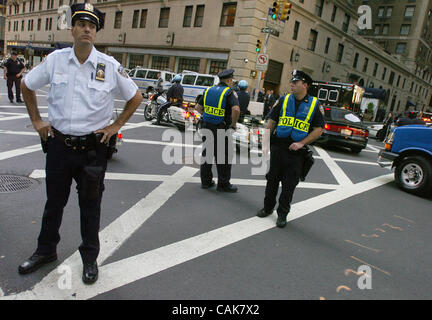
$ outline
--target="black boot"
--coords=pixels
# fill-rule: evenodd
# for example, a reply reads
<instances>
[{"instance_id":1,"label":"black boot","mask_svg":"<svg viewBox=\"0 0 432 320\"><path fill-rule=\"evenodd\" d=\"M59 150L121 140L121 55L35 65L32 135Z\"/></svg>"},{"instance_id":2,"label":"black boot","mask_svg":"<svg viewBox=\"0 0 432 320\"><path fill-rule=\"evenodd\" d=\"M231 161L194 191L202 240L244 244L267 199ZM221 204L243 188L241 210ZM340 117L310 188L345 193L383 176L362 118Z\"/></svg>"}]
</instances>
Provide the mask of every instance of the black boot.
<instances>
[{"instance_id":1,"label":"black boot","mask_svg":"<svg viewBox=\"0 0 432 320\"><path fill-rule=\"evenodd\" d=\"M279 214L278 212L278 217L277 219L276 226L280 228L284 228L285 227L287 223L286 218L287 218L287 214Z\"/></svg>"},{"instance_id":2,"label":"black boot","mask_svg":"<svg viewBox=\"0 0 432 320\"><path fill-rule=\"evenodd\" d=\"M84 263L83 268L83 274L82 279L85 284L92 284L97 281L98 277L98 267L97 262L92 262L94 263Z\"/></svg>"},{"instance_id":3,"label":"black boot","mask_svg":"<svg viewBox=\"0 0 432 320\"><path fill-rule=\"evenodd\" d=\"M45 255L40 255L35 253L19 266L18 270L19 274L27 274L35 271L45 264L57 260L57 254Z\"/></svg>"}]
</instances>

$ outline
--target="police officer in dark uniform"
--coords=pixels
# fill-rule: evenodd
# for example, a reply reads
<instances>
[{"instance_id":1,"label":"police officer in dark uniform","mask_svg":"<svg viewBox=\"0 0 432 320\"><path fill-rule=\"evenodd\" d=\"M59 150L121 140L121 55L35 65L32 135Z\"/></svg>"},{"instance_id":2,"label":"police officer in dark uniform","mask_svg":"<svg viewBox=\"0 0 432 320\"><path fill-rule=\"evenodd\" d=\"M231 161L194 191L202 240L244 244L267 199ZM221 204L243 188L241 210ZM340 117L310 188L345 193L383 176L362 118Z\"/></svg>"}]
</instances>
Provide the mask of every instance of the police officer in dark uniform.
<instances>
[{"instance_id":1,"label":"police officer in dark uniform","mask_svg":"<svg viewBox=\"0 0 432 320\"><path fill-rule=\"evenodd\" d=\"M15 83L16 95L16 100L19 104L23 102L21 99L20 84L23 71L24 73L25 68L24 64L19 60L17 58L17 53L12 51L11 56L5 63L4 66L4 79L7 80L8 96L10 102L13 103L14 97L12 88Z\"/></svg>"},{"instance_id":2,"label":"police officer in dark uniform","mask_svg":"<svg viewBox=\"0 0 432 320\"><path fill-rule=\"evenodd\" d=\"M238 121L239 123L243 123L244 117L249 114L248 108L250 100L250 96L248 92L247 93L248 83L246 80L240 80L238 84L239 89L237 92L239 102L240 112L240 116Z\"/></svg>"},{"instance_id":3,"label":"police officer in dark uniform","mask_svg":"<svg viewBox=\"0 0 432 320\"><path fill-rule=\"evenodd\" d=\"M74 47L54 51L41 63L26 75L21 84L25 103L34 128L39 134L43 142L43 148L46 153L46 184L47 196L37 248L33 255L18 267L19 274L25 274L35 271L42 265L57 260L57 245L60 240L59 230L62 220L63 210L68 200L72 180L76 180L79 201L82 243L79 250L83 263L82 281L87 284L94 283L98 277L97 258L100 250L99 235L101 204L104 187L104 178L107 165L108 143L133 114L142 101L141 93L122 67L114 58L97 51L94 45L96 34L104 25L103 14L90 3L72 4L72 27L71 32L74 39ZM38 108L35 90L48 84L51 84L48 98L49 122L42 121ZM114 123L110 124L117 92L127 102L123 111Z\"/></svg>"},{"instance_id":4,"label":"police officer in dark uniform","mask_svg":"<svg viewBox=\"0 0 432 320\"><path fill-rule=\"evenodd\" d=\"M270 131L271 135L270 142L270 169L266 176L267 182L265 193L264 208L259 211L257 217L265 217L271 214L276 204L276 199L280 181L282 184L282 190L279 200L279 206L277 210L278 217L276 225L281 228L285 227L286 223L286 218L290 210L290 206L295 188L299 182L303 165L304 153L304 147L317 139L322 133L324 125L324 111L317 98L309 95L307 92L309 87L312 83L312 79L305 72L294 70L291 82L291 93L281 98L269 115L269 121L267 127ZM268 153L268 150L263 150L264 153Z\"/></svg>"},{"instance_id":5,"label":"police officer in dark uniform","mask_svg":"<svg viewBox=\"0 0 432 320\"><path fill-rule=\"evenodd\" d=\"M228 137L225 137L224 141L218 141L217 130L223 130L236 129L236 125L240 114L239 102L236 92L230 88L233 84L233 69L222 70L218 75L220 82L218 85L208 88L198 102L196 110L202 114L202 128L210 130L212 132L214 143L214 159L216 159L216 163L218 175L218 180L217 191L224 192L237 192L237 187L230 184L231 172L231 168L230 159L228 159L229 149L233 147L229 143ZM213 187L215 183L213 180L212 167L212 163L204 162L201 166L201 181L203 190ZM217 161L218 144L219 148L224 147L225 155L223 164ZM202 157L206 158L206 138L203 136L204 147L203 148Z\"/></svg>"},{"instance_id":6,"label":"police officer in dark uniform","mask_svg":"<svg viewBox=\"0 0 432 320\"><path fill-rule=\"evenodd\" d=\"M157 113L157 119L155 124L159 125L160 123L163 112L168 109L171 105L182 105L183 101L183 95L184 91L183 87L180 83L182 79L182 75L177 75L172 79L173 85L168 89L167 94L167 102L160 106Z\"/></svg>"}]
</instances>

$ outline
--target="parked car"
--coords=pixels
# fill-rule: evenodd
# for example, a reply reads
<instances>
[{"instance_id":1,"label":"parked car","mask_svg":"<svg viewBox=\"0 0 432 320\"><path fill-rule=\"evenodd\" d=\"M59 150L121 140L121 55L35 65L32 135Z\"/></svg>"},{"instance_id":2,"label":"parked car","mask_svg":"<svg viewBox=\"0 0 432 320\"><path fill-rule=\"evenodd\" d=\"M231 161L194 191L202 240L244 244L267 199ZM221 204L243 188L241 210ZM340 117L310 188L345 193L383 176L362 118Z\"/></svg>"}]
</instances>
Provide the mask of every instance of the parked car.
<instances>
[{"instance_id":1,"label":"parked car","mask_svg":"<svg viewBox=\"0 0 432 320\"><path fill-rule=\"evenodd\" d=\"M351 111L341 108L329 106L324 107L325 117L325 127L321 136L317 141L317 143L329 146L337 146L350 148L353 153L360 153L362 149L366 148L368 142L369 132L358 116Z\"/></svg>"},{"instance_id":2,"label":"parked car","mask_svg":"<svg viewBox=\"0 0 432 320\"><path fill-rule=\"evenodd\" d=\"M156 76L160 73L163 80L162 85L164 91L168 90L168 88L172 85L171 81L175 74L171 72L167 71L163 71L159 70L138 67L133 69L128 73L131 78L143 92L148 93L155 90L156 88L158 77Z\"/></svg>"},{"instance_id":3,"label":"parked car","mask_svg":"<svg viewBox=\"0 0 432 320\"><path fill-rule=\"evenodd\" d=\"M421 196L427 196L432 195L432 126L414 125L409 125L395 128L388 138L385 143L385 150L381 150L378 157L378 164L383 167L391 166L392 169L395 169L394 173L395 181L399 188L407 192Z\"/></svg>"},{"instance_id":4,"label":"parked car","mask_svg":"<svg viewBox=\"0 0 432 320\"><path fill-rule=\"evenodd\" d=\"M384 125L383 123L374 123L372 124L368 124L366 127L369 132L369 138L375 138L376 140L379 131L383 129Z\"/></svg>"}]
</instances>

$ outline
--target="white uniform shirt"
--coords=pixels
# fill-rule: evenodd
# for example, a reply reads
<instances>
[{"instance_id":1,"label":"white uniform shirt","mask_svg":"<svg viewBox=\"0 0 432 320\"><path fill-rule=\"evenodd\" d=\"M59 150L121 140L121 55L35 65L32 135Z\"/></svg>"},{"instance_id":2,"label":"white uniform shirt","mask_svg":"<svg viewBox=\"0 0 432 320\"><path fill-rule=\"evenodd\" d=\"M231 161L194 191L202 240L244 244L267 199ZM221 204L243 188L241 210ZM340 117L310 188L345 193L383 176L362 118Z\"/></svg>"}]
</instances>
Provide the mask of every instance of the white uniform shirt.
<instances>
[{"instance_id":1,"label":"white uniform shirt","mask_svg":"<svg viewBox=\"0 0 432 320\"><path fill-rule=\"evenodd\" d=\"M24 79L26 85L29 89L34 91L46 85L51 84L47 101L49 119L51 126L64 134L75 135L86 135L96 130L106 127L112 118L115 94L119 93L124 100L128 101L134 97L138 89L137 85L131 80L119 63L114 58L97 51L94 47L85 63L80 64L76 56L73 47L55 51L47 56L45 60L27 74ZM104 64L104 81L96 80L96 72Z\"/></svg>"}]
</instances>

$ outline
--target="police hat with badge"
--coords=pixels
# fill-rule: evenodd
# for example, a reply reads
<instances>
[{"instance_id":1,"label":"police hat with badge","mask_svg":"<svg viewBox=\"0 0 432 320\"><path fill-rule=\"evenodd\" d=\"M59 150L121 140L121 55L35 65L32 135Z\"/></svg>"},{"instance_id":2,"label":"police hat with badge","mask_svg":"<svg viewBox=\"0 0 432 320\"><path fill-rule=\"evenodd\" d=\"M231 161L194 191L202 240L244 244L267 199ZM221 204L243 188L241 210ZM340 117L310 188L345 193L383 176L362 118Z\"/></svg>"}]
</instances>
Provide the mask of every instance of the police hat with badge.
<instances>
[{"instance_id":1,"label":"police hat with badge","mask_svg":"<svg viewBox=\"0 0 432 320\"><path fill-rule=\"evenodd\" d=\"M96 25L97 31L98 31L104 27L104 14L90 3L78 3L71 5L71 10L72 24L73 26L76 20L85 20L90 22Z\"/></svg>"},{"instance_id":2,"label":"police hat with badge","mask_svg":"<svg viewBox=\"0 0 432 320\"><path fill-rule=\"evenodd\" d=\"M218 73L218 77L222 80L222 79L226 79L233 78L234 70L232 69L226 69Z\"/></svg>"},{"instance_id":3,"label":"police hat with badge","mask_svg":"<svg viewBox=\"0 0 432 320\"><path fill-rule=\"evenodd\" d=\"M294 70L292 74L292 77L291 82L299 81L299 80L303 81L303 82L308 84L309 86L312 85L313 81L311 77L304 72L299 70Z\"/></svg>"}]
</instances>

